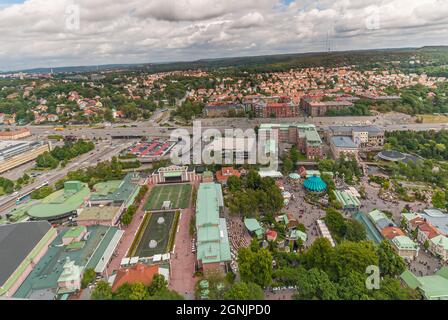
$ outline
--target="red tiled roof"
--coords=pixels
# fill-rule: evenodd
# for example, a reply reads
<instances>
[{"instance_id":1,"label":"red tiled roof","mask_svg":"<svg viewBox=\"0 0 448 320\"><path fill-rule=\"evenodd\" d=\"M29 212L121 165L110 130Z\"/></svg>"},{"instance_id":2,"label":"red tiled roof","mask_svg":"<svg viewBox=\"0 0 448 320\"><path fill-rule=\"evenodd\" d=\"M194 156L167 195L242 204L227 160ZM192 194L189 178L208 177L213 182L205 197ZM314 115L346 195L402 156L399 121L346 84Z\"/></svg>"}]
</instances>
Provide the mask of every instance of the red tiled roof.
<instances>
[{"instance_id":1,"label":"red tiled roof","mask_svg":"<svg viewBox=\"0 0 448 320\"><path fill-rule=\"evenodd\" d=\"M381 233L383 237L391 240L397 236L403 236L405 235L403 231L399 228L395 227L385 227L381 232Z\"/></svg>"},{"instance_id":2,"label":"red tiled roof","mask_svg":"<svg viewBox=\"0 0 448 320\"><path fill-rule=\"evenodd\" d=\"M418 227L420 231L421 231L427 234L428 235L428 239L431 239L439 235L439 233L435 227L428 223L424 223L426 224L423 224Z\"/></svg>"},{"instance_id":3,"label":"red tiled roof","mask_svg":"<svg viewBox=\"0 0 448 320\"><path fill-rule=\"evenodd\" d=\"M266 233L267 238L268 240L270 239L275 240L277 237L277 232L273 230L268 230Z\"/></svg>"},{"instance_id":4,"label":"red tiled roof","mask_svg":"<svg viewBox=\"0 0 448 320\"><path fill-rule=\"evenodd\" d=\"M118 270L115 280L112 287L112 291L116 291L119 287L126 283L132 284L137 283L142 283L147 286L152 282L154 275L158 273L159 267L155 265L148 266L144 264L138 264L132 267Z\"/></svg>"},{"instance_id":5,"label":"red tiled roof","mask_svg":"<svg viewBox=\"0 0 448 320\"><path fill-rule=\"evenodd\" d=\"M235 176L240 177L241 173L237 170L232 167L223 167L221 170L216 172L216 177L217 181L222 182L226 182L230 176Z\"/></svg>"},{"instance_id":6,"label":"red tiled roof","mask_svg":"<svg viewBox=\"0 0 448 320\"><path fill-rule=\"evenodd\" d=\"M426 222L423 218L419 217L417 217L409 221L412 226L417 227L421 225L426 223Z\"/></svg>"}]
</instances>

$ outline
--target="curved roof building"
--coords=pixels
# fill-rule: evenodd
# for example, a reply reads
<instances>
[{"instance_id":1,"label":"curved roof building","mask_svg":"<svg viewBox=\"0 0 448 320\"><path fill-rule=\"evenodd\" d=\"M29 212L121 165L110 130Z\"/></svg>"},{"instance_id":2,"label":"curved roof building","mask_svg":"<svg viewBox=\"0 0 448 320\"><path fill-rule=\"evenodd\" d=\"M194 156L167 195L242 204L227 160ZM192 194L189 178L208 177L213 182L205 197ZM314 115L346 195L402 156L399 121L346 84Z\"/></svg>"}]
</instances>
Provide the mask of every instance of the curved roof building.
<instances>
[{"instance_id":1,"label":"curved roof building","mask_svg":"<svg viewBox=\"0 0 448 320\"><path fill-rule=\"evenodd\" d=\"M312 176L305 180L304 185L305 188L309 191L318 193L323 192L327 189L327 185L320 177L316 176Z\"/></svg>"},{"instance_id":2,"label":"curved roof building","mask_svg":"<svg viewBox=\"0 0 448 320\"><path fill-rule=\"evenodd\" d=\"M76 209L78 209L90 195L90 190L86 184L78 181L69 181L64 183L64 189L55 192L45 198L38 204L31 207L26 213L34 220L44 220L53 221L65 218L72 215Z\"/></svg>"}]
</instances>

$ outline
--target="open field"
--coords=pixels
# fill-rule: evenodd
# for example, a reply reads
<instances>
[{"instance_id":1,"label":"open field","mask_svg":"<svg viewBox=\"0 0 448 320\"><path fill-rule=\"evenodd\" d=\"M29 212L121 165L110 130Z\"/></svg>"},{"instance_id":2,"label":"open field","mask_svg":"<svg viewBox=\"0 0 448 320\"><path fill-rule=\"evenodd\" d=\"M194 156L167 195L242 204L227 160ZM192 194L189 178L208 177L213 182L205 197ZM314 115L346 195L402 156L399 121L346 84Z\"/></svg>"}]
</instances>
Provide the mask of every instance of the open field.
<instances>
[{"instance_id":1,"label":"open field","mask_svg":"<svg viewBox=\"0 0 448 320\"><path fill-rule=\"evenodd\" d=\"M168 211L170 212L156 213L148 213L150 219L145 219L146 223L142 224L141 229L142 234L140 240L136 239L137 242L135 251L130 254L134 256L149 257L159 254L163 254L170 251L169 245L171 236L174 236L174 230L176 229L178 220L175 216L179 214L174 211Z\"/></svg>"},{"instance_id":2,"label":"open field","mask_svg":"<svg viewBox=\"0 0 448 320\"><path fill-rule=\"evenodd\" d=\"M191 195L192 186L189 184L180 184L176 185L169 185L157 186L153 188L146 204L145 205L145 210L148 211L157 210L161 210L164 201L171 201L172 209L184 209L188 207Z\"/></svg>"}]
</instances>

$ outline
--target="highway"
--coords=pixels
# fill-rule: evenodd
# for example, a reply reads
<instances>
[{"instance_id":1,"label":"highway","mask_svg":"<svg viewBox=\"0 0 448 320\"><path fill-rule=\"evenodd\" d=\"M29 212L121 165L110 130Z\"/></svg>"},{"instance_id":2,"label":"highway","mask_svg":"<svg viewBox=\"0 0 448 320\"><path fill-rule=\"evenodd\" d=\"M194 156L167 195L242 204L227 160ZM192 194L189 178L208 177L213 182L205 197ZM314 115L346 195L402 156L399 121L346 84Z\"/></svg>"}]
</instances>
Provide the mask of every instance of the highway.
<instances>
[{"instance_id":1,"label":"highway","mask_svg":"<svg viewBox=\"0 0 448 320\"><path fill-rule=\"evenodd\" d=\"M102 161L109 160L114 156L118 155L122 150L130 147L132 143L128 141L125 142L121 141L115 141L114 144L107 142L101 142L97 144L95 149L89 153L72 160L65 168L61 168L44 173L36 178L32 184L28 185L21 189L18 195L10 195L0 198L0 215L5 215L15 206L17 198L21 195L29 192L47 181L50 186L66 176L68 172L86 168Z\"/></svg>"},{"instance_id":2,"label":"highway","mask_svg":"<svg viewBox=\"0 0 448 320\"><path fill-rule=\"evenodd\" d=\"M315 124L318 129L322 131L327 130L329 126L336 125L362 125L371 124L376 125L386 131L397 131L410 130L423 131L448 129L448 123L417 123L415 118L407 115L391 113L386 115L357 117L329 117L307 118L302 117L274 119L268 118L259 119L233 118L200 119L201 125L203 130L214 128L222 131L232 128L239 128L245 130L249 128L253 128L262 123L306 123ZM137 137L141 136L154 137L169 137L171 132L167 126L159 126L153 119L146 121L132 122L124 124L112 124L108 126L89 127L87 126L70 126L61 131L56 130L57 126L28 126L35 139L40 140L49 135L75 136L80 138L95 139L104 139L109 140L113 137ZM181 127L192 133L192 126L188 127Z\"/></svg>"}]
</instances>

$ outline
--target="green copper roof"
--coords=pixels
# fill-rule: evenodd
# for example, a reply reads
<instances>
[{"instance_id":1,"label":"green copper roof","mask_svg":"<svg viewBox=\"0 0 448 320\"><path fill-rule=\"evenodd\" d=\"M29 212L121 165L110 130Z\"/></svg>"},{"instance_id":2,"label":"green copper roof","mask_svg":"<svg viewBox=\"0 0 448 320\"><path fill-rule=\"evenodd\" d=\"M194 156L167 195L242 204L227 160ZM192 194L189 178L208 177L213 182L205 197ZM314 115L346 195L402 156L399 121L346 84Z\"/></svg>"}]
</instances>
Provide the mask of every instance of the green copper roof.
<instances>
[{"instance_id":1,"label":"green copper roof","mask_svg":"<svg viewBox=\"0 0 448 320\"><path fill-rule=\"evenodd\" d=\"M418 248L418 245L412 240L409 237L405 236L397 236L392 239L392 241L398 249L415 250L419 249Z\"/></svg>"},{"instance_id":2,"label":"green copper roof","mask_svg":"<svg viewBox=\"0 0 448 320\"><path fill-rule=\"evenodd\" d=\"M414 289L418 288L422 293L425 298L429 300L448 300L448 268L443 266L438 272L431 276L417 277L408 270L404 272L401 276L401 278L410 288Z\"/></svg>"},{"instance_id":3,"label":"green copper roof","mask_svg":"<svg viewBox=\"0 0 448 320\"><path fill-rule=\"evenodd\" d=\"M326 190L327 186L327 185L321 178L316 176L313 176L305 180L304 185L305 188L310 191L315 192L322 192Z\"/></svg>"},{"instance_id":4,"label":"green copper roof","mask_svg":"<svg viewBox=\"0 0 448 320\"><path fill-rule=\"evenodd\" d=\"M223 205L222 189L220 184L212 183L202 183L199 187L197 199L196 214L197 240L197 259L205 263L211 263L222 262L231 260L230 252L230 248L227 231L226 220L219 217L220 209Z\"/></svg>"},{"instance_id":5,"label":"green copper roof","mask_svg":"<svg viewBox=\"0 0 448 320\"><path fill-rule=\"evenodd\" d=\"M435 244L435 245L440 246L444 248L444 250L448 250L448 238L442 235L439 235L429 240Z\"/></svg>"},{"instance_id":6,"label":"green copper roof","mask_svg":"<svg viewBox=\"0 0 448 320\"><path fill-rule=\"evenodd\" d=\"M292 173L289 175L289 179L290 178L294 180L298 180L300 179L300 175L297 173Z\"/></svg>"},{"instance_id":7,"label":"green copper roof","mask_svg":"<svg viewBox=\"0 0 448 320\"><path fill-rule=\"evenodd\" d=\"M250 232L254 232L260 229L262 229L261 225L259 223L256 219L246 219L245 218L244 223L246 227Z\"/></svg>"},{"instance_id":8,"label":"green copper roof","mask_svg":"<svg viewBox=\"0 0 448 320\"><path fill-rule=\"evenodd\" d=\"M196 207L196 222L197 226L203 226L213 224L218 224L219 212L220 209L223 205L223 199L221 185L214 183L201 183L198 191Z\"/></svg>"},{"instance_id":9,"label":"green copper roof","mask_svg":"<svg viewBox=\"0 0 448 320\"><path fill-rule=\"evenodd\" d=\"M140 188L137 182L138 177L134 173L130 173L125 176L123 180L114 180L96 184L93 189L94 189L90 197L89 201L111 201L121 203L125 202L129 203L137 195Z\"/></svg>"},{"instance_id":10,"label":"green copper roof","mask_svg":"<svg viewBox=\"0 0 448 320\"><path fill-rule=\"evenodd\" d=\"M355 207L359 207L361 204L358 198L344 191L333 190L337 200L341 203L344 208L351 207L351 208Z\"/></svg>"},{"instance_id":11,"label":"green copper roof","mask_svg":"<svg viewBox=\"0 0 448 320\"><path fill-rule=\"evenodd\" d=\"M66 182L63 189L55 192L42 200L41 203L31 207L27 212L33 218L42 220L54 218L66 214L79 208L91 192L86 184L79 182Z\"/></svg>"},{"instance_id":12,"label":"green copper roof","mask_svg":"<svg viewBox=\"0 0 448 320\"><path fill-rule=\"evenodd\" d=\"M373 212L368 213L368 215L372 221L376 222L382 219L387 219L387 216L382 212L376 209L377 210L371 211Z\"/></svg>"}]
</instances>

